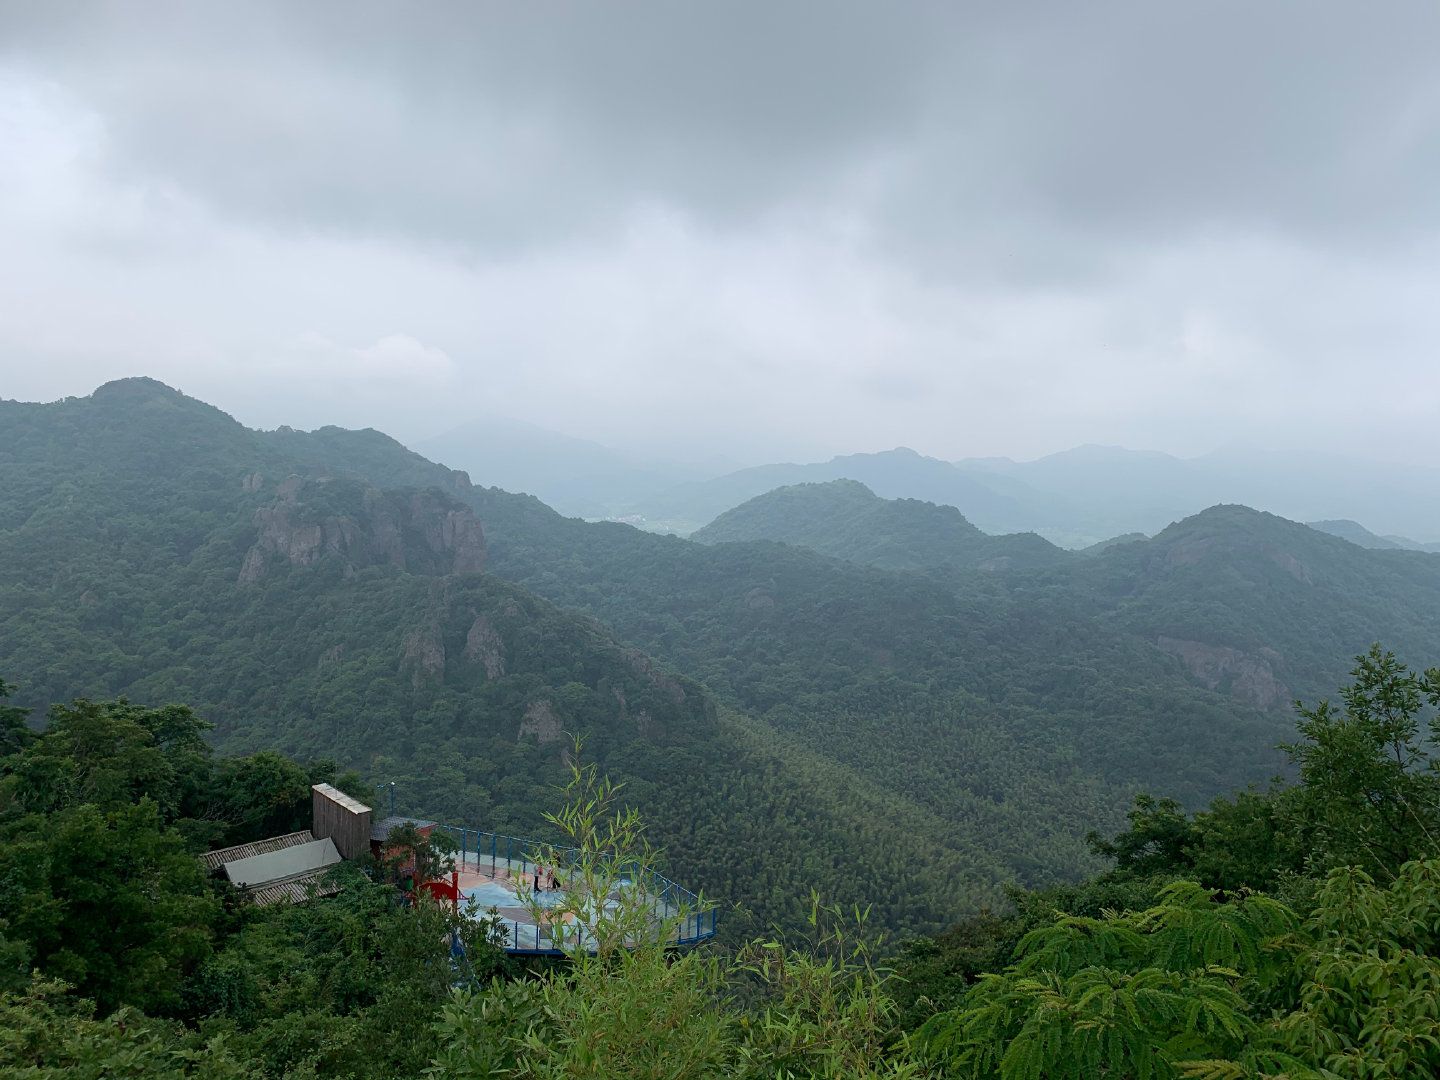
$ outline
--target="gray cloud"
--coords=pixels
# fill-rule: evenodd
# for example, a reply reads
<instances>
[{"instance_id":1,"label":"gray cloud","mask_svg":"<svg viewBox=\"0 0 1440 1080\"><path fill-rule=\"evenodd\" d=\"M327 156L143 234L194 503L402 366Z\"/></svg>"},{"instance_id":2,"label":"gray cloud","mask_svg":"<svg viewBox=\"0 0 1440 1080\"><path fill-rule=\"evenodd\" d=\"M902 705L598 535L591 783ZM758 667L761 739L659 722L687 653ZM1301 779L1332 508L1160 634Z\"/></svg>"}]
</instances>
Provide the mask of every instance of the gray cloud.
<instances>
[{"instance_id":1,"label":"gray cloud","mask_svg":"<svg viewBox=\"0 0 1440 1080\"><path fill-rule=\"evenodd\" d=\"M1195 452L1234 438L1302 442L1317 422L1364 450L1412 456L1435 453L1433 375L1440 320L1430 299L1440 210L1440 66L1432 61L1440 8L1415 0L1376 7L1333 3L864 4L404 4L311 2L303 4L41 4L0 8L0 223L13 238L0 262L0 394L82 392L101 373L167 372L257 423L367 422L422 435L483 406L589 436L760 456L910 445L935 453L1037 453L1079 441L1131 442ZM1408 387L1405 397L1354 389L1361 367Z\"/></svg>"}]
</instances>

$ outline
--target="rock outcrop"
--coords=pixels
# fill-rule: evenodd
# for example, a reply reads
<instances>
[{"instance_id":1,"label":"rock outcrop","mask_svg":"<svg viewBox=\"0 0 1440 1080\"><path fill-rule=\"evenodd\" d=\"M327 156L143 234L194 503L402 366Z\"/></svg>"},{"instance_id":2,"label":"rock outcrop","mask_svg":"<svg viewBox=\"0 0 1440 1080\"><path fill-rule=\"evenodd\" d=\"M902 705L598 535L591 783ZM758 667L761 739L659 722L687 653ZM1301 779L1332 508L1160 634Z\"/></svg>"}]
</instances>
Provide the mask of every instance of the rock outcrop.
<instances>
[{"instance_id":1,"label":"rock outcrop","mask_svg":"<svg viewBox=\"0 0 1440 1080\"><path fill-rule=\"evenodd\" d=\"M517 736L517 740L523 740L527 737L534 737L541 746L556 743L562 738L563 732L562 723L548 700L538 700L528 706L522 719Z\"/></svg>"},{"instance_id":2,"label":"rock outcrop","mask_svg":"<svg viewBox=\"0 0 1440 1080\"><path fill-rule=\"evenodd\" d=\"M413 686L419 686L430 680L442 680L445 670L446 654L442 631L437 623L413 630L406 636L403 649L403 663L411 670Z\"/></svg>"},{"instance_id":3,"label":"rock outcrop","mask_svg":"<svg viewBox=\"0 0 1440 1080\"><path fill-rule=\"evenodd\" d=\"M347 574L366 566L391 565L415 573L436 575L481 572L485 565L484 531L472 512L438 492L405 493L385 492L352 481L328 479L310 480L293 476L280 483L275 501L255 511L256 538L244 559L237 581L243 586L261 581L274 565L311 566L329 557L341 562Z\"/></svg>"},{"instance_id":4,"label":"rock outcrop","mask_svg":"<svg viewBox=\"0 0 1440 1080\"><path fill-rule=\"evenodd\" d=\"M488 678L493 679L503 676L506 670L503 639L488 618L482 615L477 615L468 632L463 654L466 659L480 663L483 667Z\"/></svg>"},{"instance_id":5,"label":"rock outcrop","mask_svg":"<svg viewBox=\"0 0 1440 1080\"><path fill-rule=\"evenodd\" d=\"M1236 649L1189 640L1161 636L1156 639L1158 648L1179 658L1191 676L1208 689L1226 692L1236 699L1260 709L1272 709L1289 703L1291 695L1287 687L1276 678L1269 661L1278 657L1273 654L1269 657L1248 654Z\"/></svg>"}]
</instances>

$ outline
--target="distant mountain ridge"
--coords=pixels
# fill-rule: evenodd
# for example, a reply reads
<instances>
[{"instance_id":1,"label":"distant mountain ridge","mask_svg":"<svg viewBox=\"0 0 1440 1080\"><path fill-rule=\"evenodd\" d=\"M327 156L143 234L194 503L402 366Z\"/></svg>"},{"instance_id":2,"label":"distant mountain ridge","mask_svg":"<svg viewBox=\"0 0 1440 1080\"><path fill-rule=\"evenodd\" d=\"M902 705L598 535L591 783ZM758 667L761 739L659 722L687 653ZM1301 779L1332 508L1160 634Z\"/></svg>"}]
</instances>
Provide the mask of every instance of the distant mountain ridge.
<instances>
[{"instance_id":1,"label":"distant mountain ridge","mask_svg":"<svg viewBox=\"0 0 1440 1080\"><path fill-rule=\"evenodd\" d=\"M249 431L218 410L148 380L129 380L50 406L0 401L0 672L35 706L80 693L196 703L229 747L335 755L413 793L412 809L506 831L525 830L545 805L568 731L585 733L590 754L619 779L693 883L750 903L760 922L800 920L812 884L843 903L875 903L878 923L900 930L933 928L1002 897L1005 882L1058 882L1094 868L1083 834L1118 825L1135 790L1166 790L1193 804L1284 767L1275 746L1293 731L1288 702L1334 691L1357 653L1378 638L1424 664L1440 654L1440 558L1411 551L1369 550L1281 518L1234 505L1213 506L1140 539L1079 556L1032 536L990 536L953 506L884 498L858 483L832 479L759 499L700 542L562 516L534 497L483 487L371 430ZM958 470L930 458L915 468L948 484ZM918 455L898 454L878 465L903 474Z\"/></svg>"},{"instance_id":2,"label":"distant mountain ridge","mask_svg":"<svg viewBox=\"0 0 1440 1080\"><path fill-rule=\"evenodd\" d=\"M1032 533L990 537L972 524L955 508L914 499L884 500L859 481L845 479L780 487L729 510L690 537L705 544L765 539L793 544L850 561L897 571L944 567L994 571L1049 565L1068 557L1068 553Z\"/></svg>"},{"instance_id":3,"label":"distant mountain ridge","mask_svg":"<svg viewBox=\"0 0 1440 1080\"><path fill-rule=\"evenodd\" d=\"M1022 510L1012 498L984 480L968 475L947 462L924 456L906 447L878 453L840 456L823 463L769 465L745 469L716 478L680 485L636 505L633 510L650 521L667 525L687 534L744 502L779 487L842 480L858 481L882 498L909 498L959 508L970 520L993 520L1019 516Z\"/></svg>"},{"instance_id":4,"label":"distant mountain ridge","mask_svg":"<svg viewBox=\"0 0 1440 1080\"><path fill-rule=\"evenodd\" d=\"M613 449L590 440L573 438L528 423L488 416L415 443L414 448L433 459L466 471L479 484L537 496L567 516L602 518L615 514L634 501L711 474L717 468L666 460L647 459Z\"/></svg>"},{"instance_id":5,"label":"distant mountain ridge","mask_svg":"<svg viewBox=\"0 0 1440 1080\"><path fill-rule=\"evenodd\" d=\"M1309 527L1349 541L1359 546L1375 550L1407 550L1440 553L1440 543L1420 543L1401 536L1379 536L1353 520L1345 519L1338 520L1314 521L1306 523Z\"/></svg>"},{"instance_id":6,"label":"distant mountain ridge","mask_svg":"<svg viewBox=\"0 0 1440 1080\"><path fill-rule=\"evenodd\" d=\"M1350 518L1369 522L1379 535L1440 538L1440 470L1406 467L1382 468L1367 463L1295 455L1219 453L1192 459L1115 447L1083 446L1028 462L989 458L947 462L903 448L877 453L840 456L823 463L760 466L677 486L637 500L626 508L636 519L687 535L745 501L778 487L840 479L858 480L883 498L911 498L953 507L988 534L1034 532L1064 547L1084 548L1118 535L1133 533L1155 534L1167 525L1213 505L1229 503L1257 506L1297 521ZM1401 546L1425 547L1427 541L1401 541Z\"/></svg>"},{"instance_id":7,"label":"distant mountain ridge","mask_svg":"<svg viewBox=\"0 0 1440 1080\"><path fill-rule=\"evenodd\" d=\"M1032 536L987 536L952 509L906 500L882 500L854 481L780 488L726 513L693 537L704 542L781 541L870 566L949 573L1004 569L1016 571L1015 589L1048 591L1090 611L1097 624L1122 629L1176 657L1200 684L1234 694L1261 709L1284 708L1295 694L1323 689L1328 656L1359 651L1375 636L1426 651L1440 645L1440 557L1381 543L1364 549L1345 538L1243 506L1217 505L1165 528L1154 537L1118 537L1082 554L1064 552ZM1049 549L1050 557L997 561L994 554L1020 542L1033 554L1037 543Z\"/></svg>"},{"instance_id":8,"label":"distant mountain ridge","mask_svg":"<svg viewBox=\"0 0 1440 1080\"><path fill-rule=\"evenodd\" d=\"M688 535L730 509L778 487L843 479L859 480L882 498L910 498L954 507L988 534L1035 532L1061 546L1078 550L1127 533L1152 534L1211 505L1233 503L1258 507L1298 521L1361 521L1380 538L1418 549L1440 547L1440 469L1374 463L1331 456L1230 449L1192 458L1090 443L1028 461L988 457L947 461L906 448L841 455L822 462L768 464L733 470L715 462L685 462L620 451L511 420L489 416L414 444L429 457L468 471L482 485L533 494L568 516L626 521L648 530Z\"/></svg>"}]
</instances>

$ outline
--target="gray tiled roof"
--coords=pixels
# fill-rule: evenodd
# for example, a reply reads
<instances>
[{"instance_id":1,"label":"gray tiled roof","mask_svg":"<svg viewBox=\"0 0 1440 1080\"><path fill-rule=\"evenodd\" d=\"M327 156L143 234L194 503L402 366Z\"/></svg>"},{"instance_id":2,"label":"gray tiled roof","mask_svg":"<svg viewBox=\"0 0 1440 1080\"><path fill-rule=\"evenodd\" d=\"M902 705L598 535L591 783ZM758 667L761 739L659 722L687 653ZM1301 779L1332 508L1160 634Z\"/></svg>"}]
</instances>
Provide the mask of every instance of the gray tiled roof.
<instances>
[{"instance_id":1,"label":"gray tiled roof","mask_svg":"<svg viewBox=\"0 0 1440 1080\"><path fill-rule=\"evenodd\" d=\"M372 825L371 834L372 841L383 841L387 839L391 831L407 823L411 824L421 829L435 826L437 822L401 815L394 815L385 817Z\"/></svg>"},{"instance_id":2,"label":"gray tiled roof","mask_svg":"<svg viewBox=\"0 0 1440 1080\"><path fill-rule=\"evenodd\" d=\"M231 883L241 887L259 887L323 869L341 861L341 857L332 840L326 838L253 855L224 863L224 870Z\"/></svg>"},{"instance_id":3,"label":"gray tiled roof","mask_svg":"<svg viewBox=\"0 0 1440 1080\"><path fill-rule=\"evenodd\" d=\"M244 890L257 905L264 906L277 903L305 901L309 896L311 884L315 886L315 896L322 897L335 895L339 890L333 887L327 888L320 883L331 868L327 866L286 880Z\"/></svg>"},{"instance_id":4,"label":"gray tiled roof","mask_svg":"<svg viewBox=\"0 0 1440 1080\"><path fill-rule=\"evenodd\" d=\"M308 829L259 841L237 845L204 853L198 857L207 870L215 871L227 863L303 844L312 843L316 839Z\"/></svg>"}]
</instances>

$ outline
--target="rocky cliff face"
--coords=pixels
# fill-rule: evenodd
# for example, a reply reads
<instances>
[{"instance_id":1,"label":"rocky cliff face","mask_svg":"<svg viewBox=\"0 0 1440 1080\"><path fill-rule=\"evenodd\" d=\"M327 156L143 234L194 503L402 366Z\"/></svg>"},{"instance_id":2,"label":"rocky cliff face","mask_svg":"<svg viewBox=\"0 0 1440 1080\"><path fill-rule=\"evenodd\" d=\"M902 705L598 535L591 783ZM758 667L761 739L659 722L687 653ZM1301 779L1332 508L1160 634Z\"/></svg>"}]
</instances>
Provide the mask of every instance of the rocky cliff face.
<instances>
[{"instance_id":1,"label":"rocky cliff face","mask_svg":"<svg viewBox=\"0 0 1440 1080\"><path fill-rule=\"evenodd\" d=\"M435 492L403 493L382 491L352 481L333 479L304 479L292 476L279 486L275 500L255 511L256 538L246 555L237 579L242 586L259 582L277 565L310 566L330 557L340 562L348 574L367 566L390 565L415 573L438 575L481 572L485 563L485 542L482 528L472 511Z\"/></svg>"},{"instance_id":2,"label":"rocky cliff face","mask_svg":"<svg viewBox=\"0 0 1440 1080\"><path fill-rule=\"evenodd\" d=\"M1250 655L1235 649L1196 641L1159 636L1155 643L1163 650L1179 658L1192 677L1209 689L1227 692L1236 699L1260 709L1272 709L1287 705L1291 700L1290 690L1275 677L1271 664L1280 658L1273 650L1263 649L1260 655Z\"/></svg>"}]
</instances>

